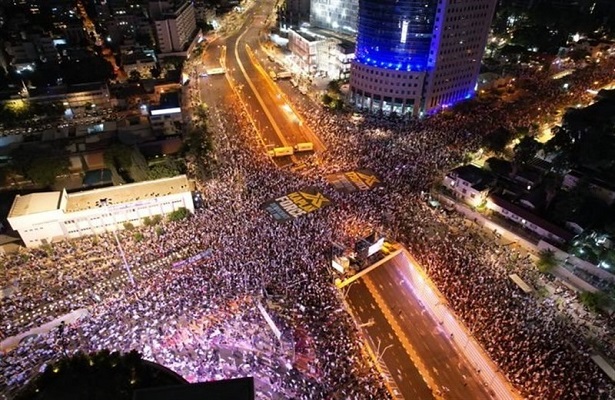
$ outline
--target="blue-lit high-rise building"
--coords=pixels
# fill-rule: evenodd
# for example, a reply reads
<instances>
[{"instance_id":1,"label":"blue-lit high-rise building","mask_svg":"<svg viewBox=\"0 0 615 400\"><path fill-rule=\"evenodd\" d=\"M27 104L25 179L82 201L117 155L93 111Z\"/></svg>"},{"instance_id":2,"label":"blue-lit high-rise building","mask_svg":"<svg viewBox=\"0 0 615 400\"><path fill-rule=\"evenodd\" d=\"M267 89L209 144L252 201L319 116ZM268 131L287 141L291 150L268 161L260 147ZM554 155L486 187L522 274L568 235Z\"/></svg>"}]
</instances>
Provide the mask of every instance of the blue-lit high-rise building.
<instances>
[{"instance_id":1,"label":"blue-lit high-rise building","mask_svg":"<svg viewBox=\"0 0 615 400\"><path fill-rule=\"evenodd\" d=\"M355 59L350 73L351 101L358 108L378 112L420 115L445 107L473 96L475 89L481 61L497 0L359 0L358 27Z\"/></svg>"}]
</instances>

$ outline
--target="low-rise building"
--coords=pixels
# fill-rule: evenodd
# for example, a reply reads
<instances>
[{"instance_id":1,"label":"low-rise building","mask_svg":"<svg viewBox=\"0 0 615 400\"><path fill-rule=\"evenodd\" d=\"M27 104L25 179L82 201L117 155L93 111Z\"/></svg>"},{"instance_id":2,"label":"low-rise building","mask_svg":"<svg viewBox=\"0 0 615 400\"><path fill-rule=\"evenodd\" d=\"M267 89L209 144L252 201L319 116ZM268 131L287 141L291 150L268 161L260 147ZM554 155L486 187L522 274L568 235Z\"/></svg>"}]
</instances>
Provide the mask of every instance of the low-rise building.
<instances>
[{"instance_id":1,"label":"low-rise building","mask_svg":"<svg viewBox=\"0 0 615 400\"><path fill-rule=\"evenodd\" d=\"M167 214L183 207L193 213L194 209L191 185L186 176L182 175L175 177L67 194L66 190L16 196L7 218L11 227L19 233L26 247L35 247L58 240L86 236L124 228L124 223L130 223L136 226L141 225L143 218Z\"/></svg>"},{"instance_id":2,"label":"low-rise building","mask_svg":"<svg viewBox=\"0 0 615 400\"><path fill-rule=\"evenodd\" d=\"M444 186L453 192L454 196L468 204L474 206L479 206L486 200L490 190L492 181L491 175L486 171L474 165L463 165L452 170L446 175L443 182Z\"/></svg>"},{"instance_id":3,"label":"low-rise building","mask_svg":"<svg viewBox=\"0 0 615 400\"><path fill-rule=\"evenodd\" d=\"M335 39L326 37L302 28L297 30L289 29L288 34L288 48L296 58L296 63L302 71L309 73L315 73L318 71L327 71L330 67L330 63L334 60L333 55L338 43Z\"/></svg>"},{"instance_id":4,"label":"low-rise building","mask_svg":"<svg viewBox=\"0 0 615 400\"><path fill-rule=\"evenodd\" d=\"M544 219L528 210L501 197L496 195L490 195L487 201L487 208L516 223L522 227L551 242L564 243L572 239L575 235L562 228Z\"/></svg>"},{"instance_id":5,"label":"low-rise building","mask_svg":"<svg viewBox=\"0 0 615 400\"><path fill-rule=\"evenodd\" d=\"M606 204L611 205L615 202L615 186L606 180L596 176L592 173L590 174L586 174L578 170L572 170L565 175L562 182L562 189L569 191L575 187L582 179L587 179L589 189L593 196L605 202Z\"/></svg>"},{"instance_id":6,"label":"low-rise building","mask_svg":"<svg viewBox=\"0 0 615 400\"><path fill-rule=\"evenodd\" d=\"M50 87L44 87L29 90L29 101L39 103L53 103L58 102L62 103L69 114L79 113L87 106L93 106L101 108L111 108L111 101L109 89L105 82L88 83L69 85L61 85Z\"/></svg>"},{"instance_id":7,"label":"low-rise building","mask_svg":"<svg viewBox=\"0 0 615 400\"><path fill-rule=\"evenodd\" d=\"M150 120L151 128L154 133L162 134L167 136L180 134L183 120L181 105L181 92L178 91L161 93L159 105L150 106Z\"/></svg>"},{"instance_id":8,"label":"low-rise building","mask_svg":"<svg viewBox=\"0 0 615 400\"><path fill-rule=\"evenodd\" d=\"M138 71L142 78L150 76L152 69L156 67L156 60L154 52L151 50L135 49L131 49L123 52L122 51L121 58L122 67L126 75L130 77L132 71Z\"/></svg>"}]
</instances>

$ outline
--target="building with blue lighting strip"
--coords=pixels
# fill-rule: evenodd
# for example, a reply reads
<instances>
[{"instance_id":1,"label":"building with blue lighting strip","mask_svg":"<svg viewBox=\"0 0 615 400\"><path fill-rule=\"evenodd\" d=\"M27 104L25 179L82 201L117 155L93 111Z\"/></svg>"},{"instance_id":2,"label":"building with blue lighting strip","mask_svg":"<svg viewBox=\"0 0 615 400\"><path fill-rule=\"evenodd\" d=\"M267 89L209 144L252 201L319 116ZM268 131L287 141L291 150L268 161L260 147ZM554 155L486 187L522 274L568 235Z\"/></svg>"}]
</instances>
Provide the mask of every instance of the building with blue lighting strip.
<instances>
[{"instance_id":1,"label":"building with blue lighting strip","mask_svg":"<svg viewBox=\"0 0 615 400\"><path fill-rule=\"evenodd\" d=\"M474 95L481 62L497 0L359 0L356 52L350 75L351 101L357 108L377 112L420 115L442 109Z\"/></svg>"}]
</instances>

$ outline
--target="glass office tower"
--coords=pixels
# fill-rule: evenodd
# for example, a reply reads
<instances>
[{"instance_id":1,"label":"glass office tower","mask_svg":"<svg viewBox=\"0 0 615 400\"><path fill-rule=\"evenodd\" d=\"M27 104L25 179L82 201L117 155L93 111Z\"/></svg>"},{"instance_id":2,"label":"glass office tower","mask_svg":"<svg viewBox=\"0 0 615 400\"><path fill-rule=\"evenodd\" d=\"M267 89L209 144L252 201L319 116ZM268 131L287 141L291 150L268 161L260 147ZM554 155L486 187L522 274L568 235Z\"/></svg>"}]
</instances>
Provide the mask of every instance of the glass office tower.
<instances>
[{"instance_id":1,"label":"glass office tower","mask_svg":"<svg viewBox=\"0 0 615 400\"><path fill-rule=\"evenodd\" d=\"M425 70L427 65L436 10L435 1L415 0L362 0L359 5L358 31L356 49L356 56L357 62L396 70Z\"/></svg>"},{"instance_id":2,"label":"glass office tower","mask_svg":"<svg viewBox=\"0 0 615 400\"><path fill-rule=\"evenodd\" d=\"M474 93L481 60L495 8L496 0L360 0L358 13L356 55L350 74L351 102L360 109L388 113L394 112L403 114L410 113L417 115L447 107L461 100L471 97Z\"/></svg>"}]
</instances>

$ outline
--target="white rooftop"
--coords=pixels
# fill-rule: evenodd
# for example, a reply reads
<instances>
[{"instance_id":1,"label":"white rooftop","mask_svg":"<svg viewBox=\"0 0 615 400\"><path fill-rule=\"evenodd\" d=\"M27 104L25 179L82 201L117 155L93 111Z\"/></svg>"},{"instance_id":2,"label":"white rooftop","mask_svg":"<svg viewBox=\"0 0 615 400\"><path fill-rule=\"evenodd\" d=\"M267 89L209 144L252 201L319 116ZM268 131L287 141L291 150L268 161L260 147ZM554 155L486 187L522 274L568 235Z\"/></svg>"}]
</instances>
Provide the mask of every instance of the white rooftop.
<instances>
[{"instance_id":1,"label":"white rooftop","mask_svg":"<svg viewBox=\"0 0 615 400\"><path fill-rule=\"evenodd\" d=\"M192 191L187 178L184 174L176 177L141 182L110 187L68 194L68 199L65 212L72 212L96 208L104 206L110 206L173 194L177 194Z\"/></svg>"},{"instance_id":2,"label":"white rooftop","mask_svg":"<svg viewBox=\"0 0 615 400\"><path fill-rule=\"evenodd\" d=\"M52 192L33 193L26 195L17 195L14 200L10 211L7 217L14 217L50 211L59 209L60 201L62 192L58 191Z\"/></svg>"}]
</instances>

